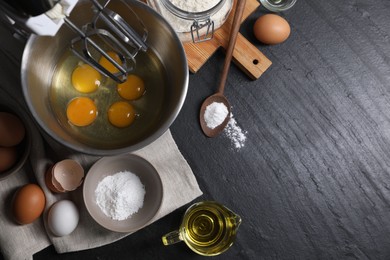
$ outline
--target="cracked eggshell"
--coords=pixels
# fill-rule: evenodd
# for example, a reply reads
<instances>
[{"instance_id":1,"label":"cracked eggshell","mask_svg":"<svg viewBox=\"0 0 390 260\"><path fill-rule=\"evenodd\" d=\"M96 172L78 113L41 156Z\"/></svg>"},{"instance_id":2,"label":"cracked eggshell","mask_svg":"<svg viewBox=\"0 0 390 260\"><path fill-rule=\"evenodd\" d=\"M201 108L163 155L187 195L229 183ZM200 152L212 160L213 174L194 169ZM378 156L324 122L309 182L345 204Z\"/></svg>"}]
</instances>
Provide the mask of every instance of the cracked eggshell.
<instances>
[{"instance_id":1,"label":"cracked eggshell","mask_svg":"<svg viewBox=\"0 0 390 260\"><path fill-rule=\"evenodd\" d=\"M64 190L60 183L55 180L53 176L53 166L52 166L46 171L45 178L45 183L48 188L53 192L58 193L62 193L66 192L65 188Z\"/></svg>"},{"instance_id":2,"label":"cracked eggshell","mask_svg":"<svg viewBox=\"0 0 390 260\"><path fill-rule=\"evenodd\" d=\"M54 176L54 174L52 171L51 175L52 173L51 182L52 184L55 188L56 192L61 193L63 193L67 191L68 190L66 190L62 187L61 183L56 180Z\"/></svg>"},{"instance_id":3,"label":"cracked eggshell","mask_svg":"<svg viewBox=\"0 0 390 260\"><path fill-rule=\"evenodd\" d=\"M52 191L53 192L58 192L54 185L53 186L52 179L52 166L50 166L45 173L45 183L48 189Z\"/></svg>"},{"instance_id":4,"label":"cracked eggshell","mask_svg":"<svg viewBox=\"0 0 390 260\"><path fill-rule=\"evenodd\" d=\"M71 159L66 159L55 164L52 171L53 177L53 184L59 189L58 185L66 191L72 191L76 189L81 185L84 178L84 170L82 166L76 161Z\"/></svg>"}]
</instances>

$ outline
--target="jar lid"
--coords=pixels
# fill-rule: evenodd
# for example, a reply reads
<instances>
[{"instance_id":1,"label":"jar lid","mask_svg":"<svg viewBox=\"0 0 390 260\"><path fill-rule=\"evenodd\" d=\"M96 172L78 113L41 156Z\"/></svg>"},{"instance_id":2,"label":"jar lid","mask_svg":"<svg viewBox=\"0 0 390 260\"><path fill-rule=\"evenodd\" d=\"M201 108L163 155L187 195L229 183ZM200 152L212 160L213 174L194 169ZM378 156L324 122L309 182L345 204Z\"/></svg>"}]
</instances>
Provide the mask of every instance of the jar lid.
<instances>
[{"instance_id":1,"label":"jar lid","mask_svg":"<svg viewBox=\"0 0 390 260\"><path fill-rule=\"evenodd\" d=\"M180 2L179 0L175 0L177 2L175 5L174 0L162 0L161 1L166 9L168 10L173 14L180 18L188 20L196 20L208 18L220 10L223 6L227 0L222 0L218 1L215 5L204 10L196 10L194 7L194 10L187 10L181 9L184 7L180 7L178 3ZM182 0L180 1L184 3L189 3L193 1Z\"/></svg>"},{"instance_id":2,"label":"jar lid","mask_svg":"<svg viewBox=\"0 0 390 260\"><path fill-rule=\"evenodd\" d=\"M213 38L214 31L222 26L228 17L233 6L233 0L147 0L147 3L160 13L168 21L179 37L182 42L187 42L192 40L193 43L206 41Z\"/></svg>"}]
</instances>

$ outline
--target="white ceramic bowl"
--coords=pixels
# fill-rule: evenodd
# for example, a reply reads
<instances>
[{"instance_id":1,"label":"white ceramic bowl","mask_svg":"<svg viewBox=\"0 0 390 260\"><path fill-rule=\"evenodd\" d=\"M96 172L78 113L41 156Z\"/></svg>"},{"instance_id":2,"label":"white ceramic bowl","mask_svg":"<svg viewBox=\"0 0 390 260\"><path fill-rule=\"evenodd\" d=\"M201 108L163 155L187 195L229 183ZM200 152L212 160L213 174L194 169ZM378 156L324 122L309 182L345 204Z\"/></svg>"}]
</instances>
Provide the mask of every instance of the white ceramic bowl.
<instances>
[{"instance_id":1,"label":"white ceramic bowl","mask_svg":"<svg viewBox=\"0 0 390 260\"><path fill-rule=\"evenodd\" d=\"M163 195L163 186L159 175L155 168L147 161L143 158L132 154L125 154L111 157L104 157L96 162L89 170L84 181L83 192L83 196L86 207L89 213L96 222L108 230L119 232L134 232L148 225L158 212L162 203ZM138 176L144 186L146 191L142 208L125 220L114 220L103 212L101 208L97 205L95 191L98 185L106 176L110 176L122 171L128 171Z\"/></svg>"}]
</instances>

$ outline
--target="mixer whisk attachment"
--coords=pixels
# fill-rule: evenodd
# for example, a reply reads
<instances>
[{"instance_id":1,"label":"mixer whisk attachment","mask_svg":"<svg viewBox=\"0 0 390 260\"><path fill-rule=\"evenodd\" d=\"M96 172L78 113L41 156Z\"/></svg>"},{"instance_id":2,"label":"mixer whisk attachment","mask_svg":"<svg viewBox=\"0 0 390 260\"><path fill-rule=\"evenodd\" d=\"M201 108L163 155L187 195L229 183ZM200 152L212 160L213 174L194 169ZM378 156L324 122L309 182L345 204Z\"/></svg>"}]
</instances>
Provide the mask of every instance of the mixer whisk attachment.
<instances>
[{"instance_id":1,"label":"mixer whisk attachment","mask_svg":"<svg viewBox=\"0 0 390 260\"><path fill-rule=\"evenodd\" d=\"M142 21L132 9L126 3L122 1L123 5L124 4L137 20L142 30L142 37L118 14L106 7L110 1L106 1L105 5L101 5L97 0L91 0L95 6L97 8L98 12L93 23L94 27L98 27L99 20L101 20L123 41L132 47L133 47L135 52L132 54L136 55L139 50L146 51L148 47L145 42L147 38L148 33L145 26Z\"/></svg>"},{"instance_id":2,"label":"mixer whisk attachment","mask_svg":"<svg viewBox=\"0 0 390 260\"><path fill-rule=\"evenodd\" d=\"M103 5L96 0L91 0L94 6L96 13L92 22L85 25L80 29L67 18L65 18L65 23L79 35L71 41L71 49L74 54L95 68L104 75L111 78L119 83L123 83L127 78L127 74L135 68L136 62L135 57L139 51L147 51L148 47L145 42L146 42L148 32L142 21L135 13L125 2L121 1L125 7L133 13L138 22L142 36L132 27L117 13L109 9L108 5L111 0L107 0ZM113 66L103 66L99 61L103 57ZM115 59L107 53L111 51L119 55L119 60Z\"/></svg>"}]
</instances>

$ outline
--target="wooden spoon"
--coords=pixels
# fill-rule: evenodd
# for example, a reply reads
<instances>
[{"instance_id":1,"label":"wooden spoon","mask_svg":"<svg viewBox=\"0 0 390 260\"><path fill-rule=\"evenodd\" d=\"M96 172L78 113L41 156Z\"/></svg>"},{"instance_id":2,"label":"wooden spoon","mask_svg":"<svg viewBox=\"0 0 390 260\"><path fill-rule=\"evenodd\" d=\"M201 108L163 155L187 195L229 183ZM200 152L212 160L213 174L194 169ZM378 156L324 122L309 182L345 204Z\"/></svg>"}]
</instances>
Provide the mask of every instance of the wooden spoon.
<instances>
[{"instance_id":1,"label":"wooden spoon","mask_svg":"<svg viewBox=\"0 0 390 260\"><path fill-rule=\"evenodd\" d=\"M214 137L224 130L227 124L230 119L230 105L224 94L223 94L227 78L228 73L230 66L237 37L241 23L242 16L245 6L246 0L237 0L236 10L234 16L230 33L229 40L228 49L227 47L226 55L219 85L218 90L216 93L206 98L202 104L200 111L200 124L203 132L206 136L210 137ZM208 127L204 116L207 107L215 102L222 103L226 106L228 113L223 122L214 128Z\"/></svg>"}]
</instances>

